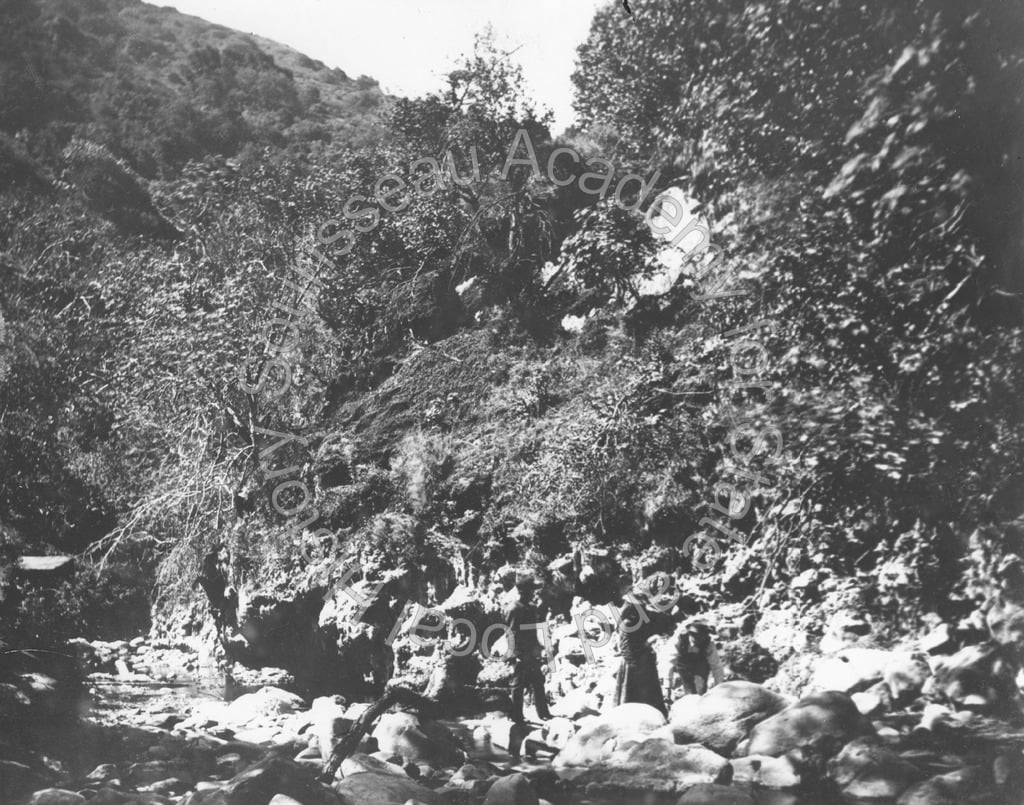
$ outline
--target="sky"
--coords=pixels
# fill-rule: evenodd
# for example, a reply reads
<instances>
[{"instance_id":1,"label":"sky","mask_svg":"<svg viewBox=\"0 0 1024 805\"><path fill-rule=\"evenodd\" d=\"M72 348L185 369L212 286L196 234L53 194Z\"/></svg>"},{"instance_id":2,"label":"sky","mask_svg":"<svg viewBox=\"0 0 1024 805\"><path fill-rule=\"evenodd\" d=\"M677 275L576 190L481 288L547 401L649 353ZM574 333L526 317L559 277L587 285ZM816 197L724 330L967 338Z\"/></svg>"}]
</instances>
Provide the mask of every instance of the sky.
<instances>
[{"instance_id":1,"label":"sky","mask_svg":"<svg viewBox=\"0 0 1024 805\"><path fill-rule=\"evenodd\" d=\"M339 67L354 78L364 73L378 80L386 93L414 97L443 87L442 77L461 54L471 52L474 36L489 23L495 28L498 46L515 52L535 101L555 112L554 133L559 133L573 122L571 74L578 46L586 37L594 10L610 0L358 0L156 0L155 5L170 5L181 12L281 42L331 67Z\"/></svg>"}]
</instances>

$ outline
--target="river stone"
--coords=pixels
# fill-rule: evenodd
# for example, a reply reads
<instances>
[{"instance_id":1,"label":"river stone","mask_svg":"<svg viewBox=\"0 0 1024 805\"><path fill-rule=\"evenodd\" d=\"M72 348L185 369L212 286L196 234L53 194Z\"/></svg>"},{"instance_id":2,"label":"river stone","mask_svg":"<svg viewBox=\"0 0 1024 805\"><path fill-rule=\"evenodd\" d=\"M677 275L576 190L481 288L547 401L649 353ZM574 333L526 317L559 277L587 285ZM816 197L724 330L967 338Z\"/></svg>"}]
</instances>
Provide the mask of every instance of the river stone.
<instances>
[{"instance_id":1,"label":"river stone","mask_svg":"<svg viewBox=\"0 0 1024 805\"><path fill-rule=\"evenodd\" d=\"M789 703L785 698L755 683L744 681L731 681L714 687L702 696L686 696L674 703L670 712L670 721L677 743L700 743L720 753L729 754L756 724L786 708Z\"/></svg>"},{"instance_id":2,"label":"river stone","mask_svg":"<svg viewBox=\"0 0 1024 805\"><path fill-rule=\"evenodd\" d=\"M120 773L116 765L109 763L105 763L97 766L87 775L85 779L90 781L103 782L120 777Z\"/></svg>"},{"instance_id":3,"label":"river stone","mask_svg":"<svg viewBox=\"0 0 1024 805\"><path fill-rule=\"evenodd\" d=\"M185 781L190 784L195 782L194 777L182 763L170 763L164 760L153 760L132 764L127 771L127 778L134 786L146 785L174 777Z\"/></svg>"},{"instance_id":4,"label":"river stone","mask_svg":"<svg viewBox=\"0 0 1024 805\"><path fill-rule=\"evenodd\" d=\"M293 713L304 708L305 704L301 697L279 688L269 686L265 686L253 693L243 694L229 704L226 710L226 720L234 724L246 724L252 721L278 715Z\"/></svg>"},{"instance_id":5,"label":"river stone","mask_svg":"<svg viewBox=\"0 0 1024 805\"><path fill-rule=\"evenodd\" d=\"M885 650L861 648L846 648L831 656L824 657L817 662L808 691L840 691L846 693L863 690L882 680L886 668L892 659L892 653Z\"/></svg>"},{"instance_id":6,"label":"river stone","mask_svg":"<svg viewBox=\"0 0 1024 805\"><path fill-rule=\"evenodd\" d=\"M0 802L17 801L22 799L34 790L38 790L40 786L46 785L49 781L41 774L27 765L13 761L0 760Z\"/></svg>"},{"instance_id":7,"label":"river stone","mask_svg":"<svg viewBox=\"0 0 1024 805\"><path fill-rule=\"evenodd\" d=\"M743 755L762 755L778 756L804 745L815 743L824 736L831 736L844 743L861 736L873 734L874 730L869 720L858 711L856 706L847 694L833 691L810 695L758 724L753 729Z\"/></svg>"},{"instance_id":8,"label":"river stone","mask_svg":"<svg viewBox=\"0 0 1024 805\"><path fill-rule=\"evenodd\" d=\"M1006 648L998 644L990 642L964 648L938 663L934 678L928 681L932 690L959 707L986 712L1004 717L1010 712L1017 711L1016 667Z\"/></svg>"},{"instance_id":9,"label":"river stone","mask_svg":"<svg viewBox=\"0 0 1024 805\"><path fill-rule=\"evenodd\" d=\"M307 805L346 805L331 789L317 782L313 772L291 761L276 757L268 757L233 778L222 787L211 790L198 791L185 798L180 805L267 805L276 794L285 794Z\"/></svg>"},{"instance_id":10,"label":"river stone","mask_svg":"<svg viewBox=\"0 0 1024 805\"><path fill-rule=\"evenodd\" d=\"M527 777L519 772L497 780L489 789L482 805L538 805L539 801L538 797Z\"/></svg>"},{"instance_id":11,"label":"river stone","mask_svg":"<svg viewBox=\"0 0 1024 805\"><path fill-rule=\"evenodd\" d=\"M893 697L888 686L883 682L878 682L865 691L852 693L851 698L861 713L866 716L874 716L886 712L892 704Z\"/></svg>"},{"instance_id":12,"label":"river stone","mask_svg":"<svg viewBox=\"0 0 1024 805\"><path fill-rule=\"evenodd\" d=\"M343 777L348 777L359 773L374 772L402 777L408 776L400 766L365 754L357 753L344 759L340 768Z\"/></svg>"},{"instance_id":13,"label":"river stone","mask_svg":"<svg viewBox=\"0 0 1024 805\"><path fill-rule=\"evenodd\" d=\"M399 712L383 714L372 734L383 753L400 755L408 761L422 762L437 767L462 765L465 756L457 740L447 728L435 722L422 721L410 713Z\"/></svg>"},{"instance_id":14,"label":"river stone","mask_svg":"<svg viewBox=\"0 0 1024 805\"><path fill-rule=\"evenodd\" d=\"M267 805L302 805L304 804L289 796L282 794L278 794L273 797Z\"/></svg>"},{"instance_id":15,"label":"river stone","mask_svg":"<svg viewBox=\"0 0 1024 805\"><path fill-rule=\"evenodd\" d=\"M931 674L930 668L924 660L916 658L908 652L893 652L892 656L883 673L884 682L887 686L893 699L899 702L910 701L920 693L925 683Z\"/></svg>"},{"instance_id":16,"label":"river stone","mask_svg":"<svg viewBox=\"0 0 1024 805\"><path fill-rule=\"evenodd\" d=\"M601 716L586 717L579 722L581 728L567 743L554 759L553 765L557 768L572 766L590 766L601 763L608 759L614 751L628 742L638 742L655 730L666 725L667 721L659 711L650 705L638 703L626 703Z\"/></svg>"},{"instance_id":17,"label":"river stone","mask_svg":"<svg viewBox=\"0 0 1024 805\"><path fill-rule=\"evenodd\" d=\"M348 732L354 722L351 718L345 716L346 707L344 699L339 696L323 696L315 699L312 703L309 714L312 725L312 732L317 740L321 757L325 762L329 759L333 749L342 736Z\"/></svg>"},{"instance_id":18,"label":"river stone","mask_svg":"<svg viewBox=\"0 0 1024 805\"><path fill-rule=\"evenodd\" d=\"M730 782L733 770L727 760L699 744L678 745L661 738L650 737L640 742L631 744L626 750L615 752L604 762L589 769L574 779L574 784L598 791L655 791L680 794L687 786L710 782Z\"/></svg>"},{"instance_id":19,"label":"river stone","mask_svg":"<svg viewBox=\"0 0 1024 805\"><path fill-rule=\"evenodd\" d=\"M922 777L915 767L881 744L874 736L857 738L846 745L837 756L829 762L829 774L846 796L858 798L894 798Z\"/></svg>"},{"instance_id":20,"label":"river stone","mask_svg":"<svg viewBox=\"0 0 1024 805\"><path fill-rule=\"evenodd\" d=\"M28 805L81 805L87 802L86 798L77 793L63 789L53 788L47 788L34 793L30 799Z\"/></svg>"},{"instance_id":21,"label":"river stone","mask_svg":"<svg viewBox=\"0 0 1024 805\"><path fill-rule=\"evenodd\" d=\"M775 758L764 755L756 755L732 759L730 763L733 769L733 782L746 783L754 783L767 788L782 789L799 786L801 782L801 776L790 759L786 756Z\"/></svg>"},{"instance_id":22,"label":"river stone","mask_svg":"<svg viewBox=\"0 0 1024 805\"><path fill-rule=\"evenodd\" d=\"M354 775L334 784L334 790L343 797L344 802L362 805L401 805L411 799L417 800L427 805L437 805L439 796L432 791L407 778L403 779L395 776L373 772L366 772Z\"/></svg>"},{"instance_id":23,"label":"river stone","mask_svg":"<svg viewBox=\"0 0 1024 805\"><path fill-rule=\"evenodd\" d=\"M700 784L690 789L677 801L676 805L756 805L754 798L747 791L729 786L716 784Z\"/></svg>"},{"instance_id":24,"label":"river stone","mask_svg":"<svg viewBox=\"0 0 1024 805\"><path fill-rule=\"evenodd\" d=\"M963 805L970 793L976 793L983 776L980 769L969 767L945 774L936 776L912 786L903 792L897 801L897 805Z\"/></svg>"}]
</instances>

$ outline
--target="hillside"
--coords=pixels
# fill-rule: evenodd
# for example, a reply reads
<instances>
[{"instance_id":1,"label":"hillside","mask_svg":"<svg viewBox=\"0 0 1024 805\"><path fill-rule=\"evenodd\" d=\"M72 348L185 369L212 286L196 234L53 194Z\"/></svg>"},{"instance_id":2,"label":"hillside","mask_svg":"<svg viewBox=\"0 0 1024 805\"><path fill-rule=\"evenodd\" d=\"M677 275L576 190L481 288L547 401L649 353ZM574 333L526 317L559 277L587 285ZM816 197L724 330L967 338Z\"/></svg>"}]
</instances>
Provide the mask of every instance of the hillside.
<instances>
[{"instance_id":1,"label":"hillside","mask_svg":"<svg viewBox=\"0 0 1024 805\"><path fill-rule=\"evenodd\" d=\"M93 140L108 147L148 179L181 168L186 160L214 153L233 155L246 146L284 146L299 152L368 143L380 134L378 109L384 97L373 80L365 76L355 79L270 40L243 34L173 10L134 2L19 2L7 4L2 53L7 78L0 116L5 131L84 125Z\"/></svg>"},{"instance_id":2,"label":"hillside","mask_svg":"<svg viewBox=\"0 0 1024 805\"><path fill-rule=\"evenodd\" d=\"M1024 502L1024 3L986 0L970 10L947 0L751 4L648 0L599 8L573 74L581 128L557 142L524 89L520 68L485 35L435 96L386 99L371 78L350 79L280 45L129 0L19 0L6 6L0 36L0 368L0 639L14 647L50 651L72 638L130 638L144 631L168 650L202 646L237 677L266 668L305 695L337 694L367 702L399 683L444 711L484 710L510 670L487 651L459 653L417 642L411 612L479 631L497 625L517 579L534 579L567 661L550 680L579 716L608 702L612 659L585 665L581 611L621 603L624 586L663 573L676 603L658 630L698 616L717 626L734 676L796 697L811 692L837 647L909 656L912 696L873 694L908 753L925 704L971 705L998 719L1017 701ZM74 554L76 571L45 585L24 577L20 556ZM817 780L838 747L823 739L795 761ZM844 690L864 694L884 676L880 665ZM947 766L912 756L931 776Z\"/></svg>"}]
</instances>

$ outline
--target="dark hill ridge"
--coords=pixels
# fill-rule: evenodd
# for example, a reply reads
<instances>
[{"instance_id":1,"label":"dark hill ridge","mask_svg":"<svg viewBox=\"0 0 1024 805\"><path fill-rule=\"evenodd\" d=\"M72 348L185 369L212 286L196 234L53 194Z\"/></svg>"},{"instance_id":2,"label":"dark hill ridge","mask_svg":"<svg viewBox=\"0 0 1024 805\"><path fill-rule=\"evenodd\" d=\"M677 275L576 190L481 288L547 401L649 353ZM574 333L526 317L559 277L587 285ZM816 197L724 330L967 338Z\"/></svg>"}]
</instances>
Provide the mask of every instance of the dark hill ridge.
<instances>
[{"instance_id":1,"label":"dark hill ridge","mask_svg":"<svg viewBox=\"0 0 1024 805\"><path fill-rule=\"evenodd\" d=\"M0 69L4 89L0 96L0 128L12 133L24 128L55 127L58 139L66 125L87 128L76 133L107 146L145 176L168 175L187 161L213 154L233 155L247 145L288 147L301 152L367 142L379 135L378 109L384 97L375 80L364 76L353 80L341 69L329 67L274 41L236 31L165 7L152 6L133 0L34 0L17 0L6 5L0 39Z\"/></svg>"}]
</instances>

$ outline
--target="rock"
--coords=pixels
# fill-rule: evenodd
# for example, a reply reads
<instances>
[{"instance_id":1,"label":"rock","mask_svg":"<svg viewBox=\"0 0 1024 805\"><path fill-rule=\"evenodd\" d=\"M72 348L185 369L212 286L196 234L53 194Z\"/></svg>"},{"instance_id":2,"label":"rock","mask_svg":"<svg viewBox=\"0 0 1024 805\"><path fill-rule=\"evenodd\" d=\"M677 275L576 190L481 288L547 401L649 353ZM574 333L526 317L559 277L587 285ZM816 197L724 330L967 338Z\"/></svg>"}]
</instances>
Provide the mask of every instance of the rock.
<instances>
[{"instance_id":1,"label":"rock","mask_svg":"<svg viewBox=\"0 0 1024 805\"><path fill-rule=\"evenodd\" d=\"M743 754L778 756L798 747L817 742L822 736L833 736L842 744L860 736L873 734L874 730L868 719L859 712L850 697L842 693L831 691L810 695L758 724L752 729L749 742Z\"/></svg>"},{"instance_id":2,"label":"rock","mask_svg":"<svg viewBox=\"0 0 1024 805\"><path fill-rule=\"evenodd\" d=\"M560 749L565 746L575 733L576 729L575 723L566 718L555 717L549 720L543 725L542 732L542 737L544 742L549 745Z\"/></svg>"},{"instance_id":3,"label":"rock","mask_svg":"<svg viewBox=\"0 0 1024 805\"><path fill-rule=\"evenodd\" d=\"M840 611L831 617L825 629L825 633L820 643L820 649L823 654L830 654L849 647L871 632L871 626L869 622L859 615L844 611Z\"/></svg>"},{"instance_id":4,"label":"rock","mask_svg":"<svg viewBox=\"0 0 1024 805\"><path fill-rule=\"evenodd\" d=\"M810 641L806 632L800 627L796 613L792 610L769 610L762 611L755 626L754 635L756 642L777 658L782 659L796 652L802 652L810 649Z\"/></svg>"},{"instance_id":5,"label":"rock","mask_svg":"<svg viewBox=\"0 0 1024 805\"><path fill-rule=\"evenodd\" d=\"M690 789L677 801L676 805L757 805L752 795L746 791L728 786L716 784L700 784Z\"/></svg>"},{"instance_id":6,"label":"rock","mask_svg":"<svg viewBox=\"0 0 1024 805\"><path fill-rule=\"evenodd\" d=\"M435 722L422 722L414 715L402 712L383 714L372 734L382 751L391 754L398 754L409 760L426 763L436 767L462 765L465 755L456 739L446 727Z\"/></svg>"},{"instance_id":7,"label":"rock","mask_svg":"<svg viewBox=\"0 0 1024 805\"><path fill-rule=\"evenodd\" d=\"M931 655L952 653L956 646L955 636L953 627L947 623L941 623L925 636L919 639L918 644L921 650Z\"/></svg>"},{"instance_id":8,"label":"rock","mask_svg":"<svg viewBox=\"0 0 1024 805\"><path fill-rule=\"evenodd\" d=\"M931 674L930 667L921 659L915 658L912 654L905 652L893 652L891 657L883 672L883 681L889 689L892 699L898 703L909 702L919 695L926 681Z\"/></svg>"},{"instance_id":9,"label":"rock","mask_svg":"<svg viewBox=\"0 0 1024 805\"><path fill-rule=\"evenodd\" d=\"M99 782L104 782L108 780L117 778L121 775L118 769L114 764L106 763L108 764L102 764L94 768L86 777L87 780Z\"/></svg>"},{"instance_id":10,"label":"rock","mask_svg":"<svg viewBox=\"0 0 1024 805\"><path fill-rule=\"evenodd\" d=\"M873 716L883 713L888 710L892 703L892 698L889 687L883 682L878 682L866 691L852 693L851 697L860 712L866 716Z\"/></svg>"},{"instance_id":11,"label":"rock","mask_svg":"<svg viewBox=\"0 0 1024 805\"><path fill-rule=\"evenodd\" d=\"M150 784L173 777L185 780L190 784L195 781L192 775L183 764L173 764L163 760L155 760L132 764L128 769L126 777L133 784L137 786Z\"/></svg>"},{"instance_id":12,"label":"rock","mask_svg":"<svg viewBox=\"0 0 1024 805\"><path fill-rule=\"evenodd\" d=\"M858 738L847 744L836 757L829 762L828 773L846 796L858 798L894 798L920 779L921 775L917 768L903 760L891 750L883 746L875 736Z\"/></svg>"},{"instance_id":13,"label":"rock","mask_svg":"<svg viewBox=\"0 0 1024 805\"><path fill-rule=\"evenodd\" d=\"M539 805L538 797L527 777L519 772L497 780L489 789L482 805Z\"/></svg>"},{"instance_id":14,"label":"rock","mask_svg":"<svg viewBox=\"0 0 1024 805\"><path fill-rule=\"evenodd\" d=\"M1019 711L1018 696L1015 680L1017 668L1008 648L992 642L966 647L952 656L937 663L934 676L928 689L959 707L1004 717L1011 711Z\"/></svg>"},{"instance_id":15,"label":"rock","mask_svg":"<svg viewBox=\"0 0 1024 805\"><path fill-rule=\"evenodd\" d=\"M619 705L607 714L597 717L586 717L579 722L581 728L568 742L555 758L553 764L557 769L572 766L589 766L601 763L608 759L614 751L627 741L637 742L650 733L666 724L665 716L649 705L634 703Z\"/></svg>"},{"instance_id":16,"label":"rock","mask_svg":"<svg viewBox=\"0 0 1024 805\"><path fill-rule=\"evenodd\" d=\"M935 776L925 781L912 786L904 791L897 801L897 805L962 805L971 793L975 793L983 777L980 769L968 767L945 774Z\"/></svg>"},{"instance_id":17,"label":"rock","mask_svg":"<svg viewBox=\"0 0 1024 805\"><path fill-rule=\"evenodd\" d=\"M489 785L486 781L498 774L498 769L492 765L480 762L463 764L447 781L448 786L455 787L472 791L486 790Z\"/></svg>"},{"instance_id":18,"label":"rock","mask_svg":"<svg viewBox=\"0 0 1024 805\"><path fill-rule=\"evenodd\" d=\"M49 788L34 792L27 805L80 805L87 802L86 798L77 793L63 789L53 788Z\"/></svg>"},{"instance_id":19,"label":"rock","mask_svg":"<svg viewBox=\"0 0 1024 805\"><path fill-rule=\"evenodd\" d=\"M773 656L750 636L739 636L726 640L720 647L719 653L726 670L726 676L731 679L762 683L774 676L778 671L779 665Z\"/></svg>"},{"instance_id":20,"label":"rock","mask_svg":"<svg viewBox=\"0 0 1024 805\"><path fill-rule=\"evenodd\" d=\"M302 698L279 688L265 686L253 693L243 694L229 704L226 710L226 719L233 724L245 724L258 719L265 719L272 716L291 713L304 708L305 704Z\"/></svg>"},{"instance_id":21,"label":"rock","mask_svg":"<svg viewBox=\"0 0 1024 805\"><path fill-rule=\"evenodd\" d=\"M375 772L403 777L407 776L405 772L400 766L360 753L356 753L343 760L340 770L344 778L355 774L369 772Z\"/></svg>"},{"instance_id":22,"label":"rock","mask_svg":"<svg viewBox=\"0 0 1024 805\"><path fill-rule=\"evenodd\" d=\"M993 778L997 785L1004 785L1011 784L1019 787L1024 780L1024 759L1019 750L1006 749L1002 751L992 762Z\"/></svg>"},{"instance_id":23,"label":"rock","mask_svg":"<svg viewBox=\"0 0 1024 805\"><path fill-rule=\"evenodd\" d=\"M801 777L791 760L785 756L777 758L763 755L754 755L741 758L737 758L730 761L733 771L733 782L757 784L768 788L781 789L796 787L800 785Z\"/></svg>"},{"instance_id":24,"label":"rock","mask_svg":"<svg viewBox=\"0 0 1024 805\"><path fill-rule=\"evenodd\" d=\"M291 761L271 756L262 760L232 779L222 787L211 790L198 791L185 798L180 805L267 805L276 794L284 794L306 805L347 805L335 792L317 782L313 772Z\"/></svg>"},{"instance_id":25,"label":"rock","mask_svg":"<svg viewBox=\"0 0 1024 805\"><path fill-rule=\"evenodd\" d=\"M342 796L344 801L360 805L401 805L411 799L420 801L426 805L436 805L439 797L434 792L409 779L373 772L366 772L354 775L334 784L334 790Z\"/></svg>"},{"instance_id":26,"label":"rock","mask_svg":"<svg viewBox=\"0 0 1024 805\"><path fill-rule=\"evenodd\" d=\"M267 805L302 805L304 804L293 798L283 794L276 794Z\"/></svg>"},{"instance_id":27,"label":"rock","mask_svg":"<svg viewBox=\"0 0 1024 805\"><path fill-rule=\"evenodd\" d=\"M176 777L161 780L156 782L147 787L149 791L155 794L166 795L179 795L185 793L192 787L193 783Z\"/></svg>"},{"instance_id":28,"label":"rock","mask_svg":"<svg viewBox=\"0 0 1024 805\"><path fill-rule=\"evenodd\" d=\"M553 715L568 718L572 720L577 720L589 715L600 715L599 711L595 706L593 696L579 689L572 689L552 704L550 710Z\"/></svg>"},{"instance_id":29,"label":"rock","mask_svg":"<svg viewBox=\"0 0 1024 805\"><path fill-rule=\"evenodd\" d=\"M876 649L848 648L840 651L834 656L823 657L817 663L807 692L830 691L838 691L846 693L863 690L883 679L884 671L891 659L890 652Z\"/></svg>"},{"instance_id":30,"label":"rock","mask_svg":"<svg viewBox=\"0 0 1024 805\"><path fill-rule=\"evenodd\" d=\"M702 696L686 696L674 703L669 715L677 743L700 743L720 753L729 754L755 725L786 708L790 701L756 683L741 681L731 681L714 687Z\"/></svg>"},{"instance_id":31,"label":"rock","mask_svg":"<svg viewBox=\"0 0 1024 805\"><path fill-rule=\"evenodd\" d=\"M19 801L32 792L47 784L48 780L40 773L27 765L13 761L0 760L0 802L8 802Z\"/></svg>"},{"instance_id":32,"label":"rock","mask_svg":"<svg viewBox=\"0 0 1024 805\"><path fill-rule=\"evenodd\" d=\"M733 770L727 760L699 744L679 745L657 737L649 737L638 743L631 743L623 750L612 753L610 757L575 778L574 784L602 791L652 791L679 793L688 786L710 782L730 782Z\"/></svg>"},{"instance_id":33,"label":"rock","mask_svg":"<svg viewBox=\"0 0 1024 805\"><path fill-rule=\"evenodd\" d=\"M344 700L341 696L319 697L313 701L309 714L312 724L312 731L317 739L322 759L326 762L329 758L333 749L342 736L348 732L354 721L344 715L346 709Z\"/></svg>"}]
</instances>

